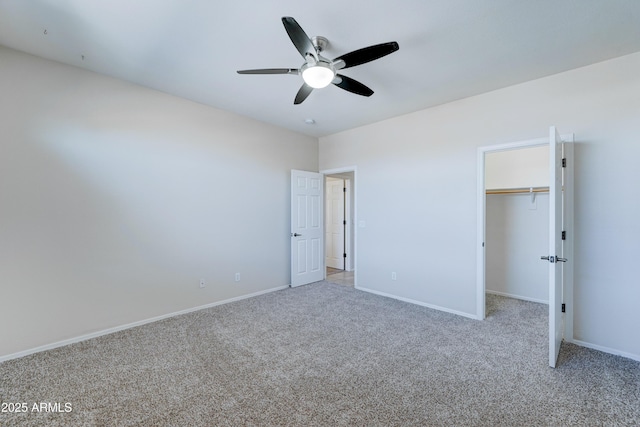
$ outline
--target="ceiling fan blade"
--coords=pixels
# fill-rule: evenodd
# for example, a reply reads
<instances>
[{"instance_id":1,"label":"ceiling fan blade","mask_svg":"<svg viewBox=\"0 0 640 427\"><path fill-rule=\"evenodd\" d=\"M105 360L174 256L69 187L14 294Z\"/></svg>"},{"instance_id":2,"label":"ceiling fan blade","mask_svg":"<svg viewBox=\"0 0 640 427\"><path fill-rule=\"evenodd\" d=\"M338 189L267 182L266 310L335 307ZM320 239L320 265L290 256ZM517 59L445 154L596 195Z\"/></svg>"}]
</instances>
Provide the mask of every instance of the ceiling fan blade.
<instances>
[{"instance_id":1,"label":"ceiling fan blade","mask_svg":"<svg viewBox=\"0 0 640 427\"><path fill-rule=\"evenodd\" d=\"M360 95L368 97L375 93L370 88L359 82L353 79L343 75L338 74L339 81L332 82L333 84L347 91Z\"/></svg>"},{"instance_id":2,"label":"ceiling fan blade","mask_svg":"<svg viewBox=\"0 0 640 427\"><path fill-rule=\"evenodd\" d=\"M299 74L299 69L281 68L269 68L267 69L261 69L239 70L236 72L239 74L295 74Z\"/></svg>"},{"instance_id":3,"label":"ceiling fan blade","mask_svg":"<svg viewBox=\"0 0 640 427\"><path fill-rule=\"evenodd\" d=\"M343 55L334 59L334 62L340 61L344 61L345 65L342 69L356 66L375 60L399 50L399 46L397 42L393 41L363 48Z\"/></svg>"},{"instance_id":4,"label":"ceiling fan blade","mask_svg":"<svg viewBox=\"0 0 640 427\"><path fill-rule=\"evenodd\" d=\"M306 60L307 53L313 55L317 59L316 49L310 39L301 27L293 17L283 17L282 20L284 26L291 40L301 55Z\"/></svg>"},{"instance_id":5,"label":"ceiling fan blade","mask_svg":"<svg viewBox=\"0 0 640 427\"><path fill-rule=\"evenodd\" d=\"M305 83L303 83L296 96L294 101L294 105L297 105L303 102L310 94L313 90L313 88Z\"/></svg>"}]
</instances>

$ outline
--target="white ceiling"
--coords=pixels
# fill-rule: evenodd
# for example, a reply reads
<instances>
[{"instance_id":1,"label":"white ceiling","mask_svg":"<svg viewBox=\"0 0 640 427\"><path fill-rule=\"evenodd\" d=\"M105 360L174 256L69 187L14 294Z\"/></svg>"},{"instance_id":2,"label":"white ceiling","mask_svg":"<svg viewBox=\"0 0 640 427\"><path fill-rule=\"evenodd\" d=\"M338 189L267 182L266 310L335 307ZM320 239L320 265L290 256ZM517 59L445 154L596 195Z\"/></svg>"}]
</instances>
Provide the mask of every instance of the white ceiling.
<instances>
[{"instance_id":1,"label":"white ceiling","mask_svg":"<svg viewBox=\"0 0 640 427\"><path fill-rule=\"evenodd\" d=\"M638 51L640 51L640 0L330 0L318 1L285 0L0 0L0 45L101 73L313 136L321 136ZM237 75L236 70L254 68L298 68L304 63L281 24L282 16L293 16L309 36L320 35L329 38L330 45L323 55L332 58L363 47L389 41L398 41L401 50L383 58L342 72L376 91L370 98L355 95L334 86L314 91L302 105L293 106L293 100L303 80L295 75ZM306 118L314 118L316 125L304 124Z\"/></svg>"}]
</instances>

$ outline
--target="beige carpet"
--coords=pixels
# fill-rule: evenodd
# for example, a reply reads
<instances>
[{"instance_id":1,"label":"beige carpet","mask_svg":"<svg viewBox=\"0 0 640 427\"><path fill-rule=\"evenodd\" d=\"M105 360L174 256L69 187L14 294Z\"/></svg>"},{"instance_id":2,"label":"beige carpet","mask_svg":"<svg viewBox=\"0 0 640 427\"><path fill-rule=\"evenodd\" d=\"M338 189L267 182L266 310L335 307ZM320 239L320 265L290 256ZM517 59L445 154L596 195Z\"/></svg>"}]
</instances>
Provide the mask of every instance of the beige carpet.
<instances>
[{"instance_id":1,"label":"beige carpet","mask_svg":"<svg viewBox=\"0 0 640 427\"><path fill-rule=\"evenodd\" d=\"M321 282L204 310L0 364L0 401L28 404L25 413L0 413L0 426L431 426L450 425L505 426L628 426L640 424L640 363L572 345L563 345L558 369L547 367L547 306L488 295L488 318L481 322L358 291L350 287ZM33 404L45 403L58 412L34 412Z\"/></svg>"}]
</instances>

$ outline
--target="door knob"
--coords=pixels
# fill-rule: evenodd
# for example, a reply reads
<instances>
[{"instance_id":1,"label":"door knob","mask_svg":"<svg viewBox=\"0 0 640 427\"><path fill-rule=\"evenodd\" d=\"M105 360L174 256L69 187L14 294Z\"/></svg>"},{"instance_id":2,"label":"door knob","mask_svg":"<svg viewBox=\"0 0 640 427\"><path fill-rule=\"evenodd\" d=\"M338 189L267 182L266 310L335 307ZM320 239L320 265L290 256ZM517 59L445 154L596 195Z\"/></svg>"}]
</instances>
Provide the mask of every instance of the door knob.
<instances>
[{"instance_id":1,"label":"door knob","mask_svg":"<svg viewBox=\"0 0 640 427\"><path fill-rule=\"evenodd\" d=\"M567 262L567 260L568 259L559 257L553 256L541 256L540 259L545 260L547 260L552 263L559 262Z\"/></svg>"},{"instance_id":2,"label":"door knob","mask_svg":"<svg viewBox=\"0 0 640 427\"><path fill-rule=\"evenodd\" d=\"M291 237L297 237L302 236L302 234L294 233L290 234L293 236Z\"/></svg>"}]
</instances>

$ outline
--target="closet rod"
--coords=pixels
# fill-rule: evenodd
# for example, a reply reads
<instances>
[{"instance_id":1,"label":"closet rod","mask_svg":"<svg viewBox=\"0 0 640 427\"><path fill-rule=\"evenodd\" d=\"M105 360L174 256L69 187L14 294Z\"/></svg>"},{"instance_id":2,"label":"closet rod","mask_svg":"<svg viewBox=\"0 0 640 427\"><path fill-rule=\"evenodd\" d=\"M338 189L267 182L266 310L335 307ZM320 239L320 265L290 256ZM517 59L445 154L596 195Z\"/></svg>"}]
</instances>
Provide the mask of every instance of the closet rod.
<instances>
[{"instance_id":1,"label":"closet rod","mask_svg":"<svg viewBox=\"0 0 640 427\"><path fill-rule=\"evenodd\" d=\"M549 192L549 187L523 187L519 188L495 189L487 189L485 194L518 194L522 193L525 194L530 193L534 193Z\"/></svg>"}]
</instances>

